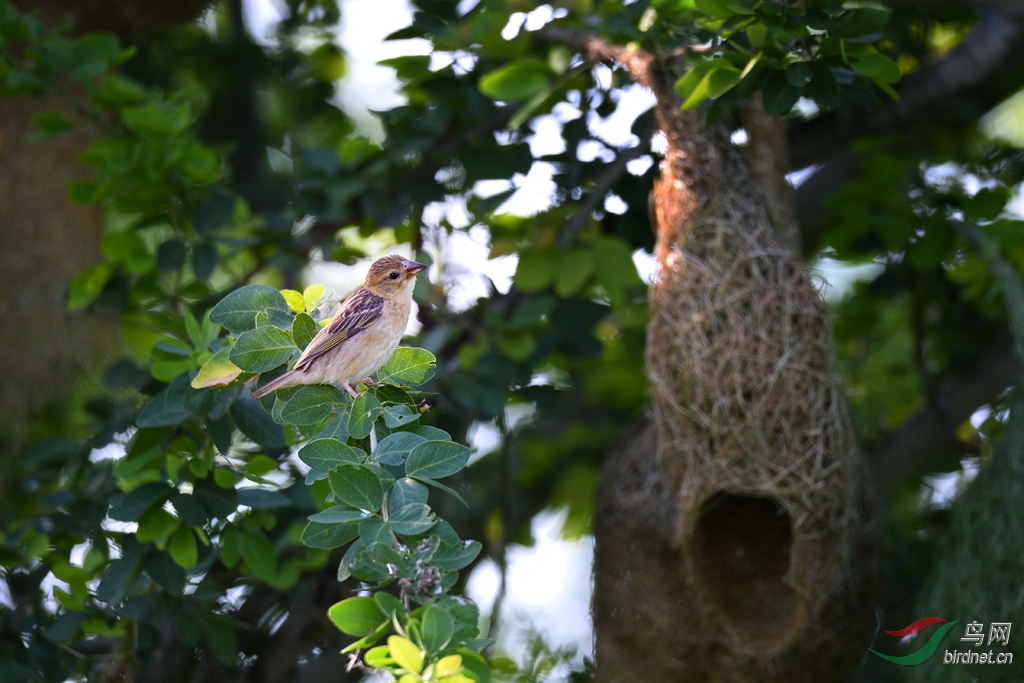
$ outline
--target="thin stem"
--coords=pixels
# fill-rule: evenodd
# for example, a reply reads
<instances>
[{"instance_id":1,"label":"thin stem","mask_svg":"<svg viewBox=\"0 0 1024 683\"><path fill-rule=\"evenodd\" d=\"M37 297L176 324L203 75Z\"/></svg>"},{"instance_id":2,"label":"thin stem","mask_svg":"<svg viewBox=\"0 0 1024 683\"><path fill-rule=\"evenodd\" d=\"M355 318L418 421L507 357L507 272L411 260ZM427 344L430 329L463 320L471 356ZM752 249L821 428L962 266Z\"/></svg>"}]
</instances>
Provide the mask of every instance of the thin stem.
<instances>
[{"instance_id":1,"label":"thin stem","mask_svg":"<svg viewBox=\"0 0 1024 683\"><path fill-rule=\"evenodd\" d=\"M512 484L512 441L505 412L501 411L496 420L502 439L500 452L499 483L501 495L501 510L502 518L501 531L496 546L495 552L500 571L500 580L499 589L492 605L488 637L496 640L499 632L502 608L507 591L508 579L507 540L513 527L514 521L511 496Z\"/></svg>"},{"instance_id":2,"label":"thin stem","mask_svg":"<svg viewBox=\"0 0 1024 683\"><path fill-rule=\"evenodd\" d=\"M637 147L619 150L616 159L608 165L601 175L597 179L595 186L582 198L573 216L560 233L558 240L558 246L565 248L571 245L577 233L589 223L593 211L598 208L612 188L626 172L628 163L642 156L650 151L650 144L647 140L641 142Z\"/></svg>"},{"instance_id":3,"label":"thin stem","mask_svg":"<svg viewBox=\"0 0 1024 683\"><path fill-rule=\"evenodd\" d=\"M389 492L385 492L382 499L381 516L386 525L389 520ZM376 450L377 445L376 426L376 422L373 422L369 436L370 440L371 454ZM400 540L388 524L388 531L393 544L397 549L400 545Z\"/></svg>"}]
</instances>

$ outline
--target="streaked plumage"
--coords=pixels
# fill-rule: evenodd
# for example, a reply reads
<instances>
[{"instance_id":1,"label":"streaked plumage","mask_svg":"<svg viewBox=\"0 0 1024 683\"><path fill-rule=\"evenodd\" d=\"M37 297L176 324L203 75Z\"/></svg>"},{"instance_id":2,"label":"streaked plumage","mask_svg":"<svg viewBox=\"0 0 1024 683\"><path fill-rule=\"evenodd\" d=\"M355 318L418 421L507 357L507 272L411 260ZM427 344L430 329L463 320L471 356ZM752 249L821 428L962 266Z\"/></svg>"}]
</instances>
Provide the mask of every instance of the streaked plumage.
<instances>
[{"instance_id":1,"label":"streaked plumage","mask_svg":"<svg viewBox=\"0 0 1024 683\"><path fill-rule=\"evenodd\" d=\"M370 268L365 283L342 302L330 323L313 338L291 370L253 391L253 397L260 398L275 390L292 386L316 384L332 384L342 386L354 397L356 393L350 383L366 380L390 358L402 337L409 319L415 276L427 266L393 255L378 259Z\"/></svg>"}]
</instances>

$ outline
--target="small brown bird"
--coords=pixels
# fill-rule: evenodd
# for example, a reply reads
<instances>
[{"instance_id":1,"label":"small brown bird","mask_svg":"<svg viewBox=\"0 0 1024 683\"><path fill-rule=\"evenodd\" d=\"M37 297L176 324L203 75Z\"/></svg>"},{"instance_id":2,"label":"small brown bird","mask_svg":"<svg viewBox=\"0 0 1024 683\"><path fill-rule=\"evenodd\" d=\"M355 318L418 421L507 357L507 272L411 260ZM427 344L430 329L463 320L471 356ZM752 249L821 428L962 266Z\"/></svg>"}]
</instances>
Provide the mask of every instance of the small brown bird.
<instances>
[{"instance_id":1,"label":"small brown bird","mask_svg":"<svg viewBox=\"0 0 1024 683\"><path fill-rule=\"evenodd\" d=\"M370 268L363 285L342 302L331 322L312 339L292 369L252 392L257 399L275 390L299 385L330 384L341 386L355 398L357 394L350 384L354 382L370 382L369 377L391 358L402 337L409 319L415 278L427 266L395 255L389 255L375 261Z\"/></svg>"}]
</instances>

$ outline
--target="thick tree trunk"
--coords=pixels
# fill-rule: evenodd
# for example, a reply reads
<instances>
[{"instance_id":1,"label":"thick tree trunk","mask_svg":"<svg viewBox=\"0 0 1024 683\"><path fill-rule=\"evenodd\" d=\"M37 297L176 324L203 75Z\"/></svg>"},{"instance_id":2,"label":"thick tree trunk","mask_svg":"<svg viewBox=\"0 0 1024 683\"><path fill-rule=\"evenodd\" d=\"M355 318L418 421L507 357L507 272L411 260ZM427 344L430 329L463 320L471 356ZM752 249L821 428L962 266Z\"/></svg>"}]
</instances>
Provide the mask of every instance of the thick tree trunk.
<instances>
[{"instance_id":1,"label":"thick tree trunk","mask_svg":"<svg viewBox=\"0 0 1024 683\"><path fill-rule=\"evenodd\" d=\"M31 117L38 112L62 108L54 98L39 99L24 97L0 100L0 222L0 338L4 346L0 359L0 452L5 452L0 461L0 500L9 500L7 493L17 454L33 430L60 423L66 402L77 379L117 350L117 316L100 312L69 313L66 309L66 289L73 275L100 260L99 243L102 233L102 212L96 207L76 206L68 196L68 181L86 177L86 170L74 161L90 139L85 133L72 132L44 142L30 141L34 128Z\"/></svg>"},{"instance_id":2,"label":"thick tree trunk","mask_svg":"<svg viewBox=\"0 0 1024 683\"><path fill-rule=\"evenodd\" d=\"M33 114L64 107L58 99L21 97L0 99L0 325L3 350L0 359L0 500L6 501L21 448L37 434L45 434L62 421L66 404L76 382L118 352L119 336L116 316L99 311L72 313L66 311L66 289L73 275L100 260L99 245L103 228L101 209L76 205L68 198L68 182L90 174L75 160L91 139L87 132L71 132L43 142L32 142ZM192 19L209 0L165 4L111 0L16 0L22 11L37 12L47 26L56 26L71 18L74 33L102 30L116 32L123 40Z\"/></svg>"}]
</instances>

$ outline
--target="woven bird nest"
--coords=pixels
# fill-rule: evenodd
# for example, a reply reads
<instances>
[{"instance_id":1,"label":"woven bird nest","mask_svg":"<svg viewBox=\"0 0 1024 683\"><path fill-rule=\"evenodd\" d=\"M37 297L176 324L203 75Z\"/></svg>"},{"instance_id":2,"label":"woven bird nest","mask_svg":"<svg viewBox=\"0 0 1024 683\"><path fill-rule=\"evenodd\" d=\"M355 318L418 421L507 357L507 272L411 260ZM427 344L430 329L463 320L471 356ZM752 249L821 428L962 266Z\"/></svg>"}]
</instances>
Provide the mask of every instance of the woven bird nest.
<instances>
[{"instance_id":1,"label":"woven bird nest","mask_svg":"<svg viewBox=\"0 0 1024 683\"><path fill-rule=\"evenodd\" d=\"M669 145L654 192L659 270L652 286L646 364L650 382L654 425L609 460L598 495L595 612L599 680L672 680L771 681L838 680L861 658L872 629L878 559L877 526L871 523L860 454L834 362L830 313L802 268L772 230L762 190L721 127L704 128L697 113L679 111L678 104L652 84L659 101L658 115ZM614 626L602 632L601 623L613 615L633 629L646 619L657 639L661 660L639 678L606 668L646 637ZM663 605L634 606L640 594L671 586Z\"/></svg>"},{"instance_id":2,"label":"woven bird nest","mask_svg":"<svg viewBox=\"0 0 1024 683\"><path fill-rule=\"evenodd\" d=\"M678 167L687 160L669 154L655 195L659 226L659 275L652 291L647 359L655 421L663 453L674 455L670 468L681 508L675 535L686 556L698 599L713 613L735 613L721 624L736 646L753 654L771 654L790 642L837 580L848 560L844 537L858 522L853 505L859 473L859 454L834 364L829 312L799 264L773 234L759 190L737 153L726 153L717 159L718 171L726 176L714 195L701 197L695 214L677 212ZM766 547L758 556L769 564L729 563L726 554L746 551L724 540L742 535L748 520L759 520L754 540ZM752 578L781 575L782 581L756 580L752 586L720 571L723 566L749 566ZM774 629L764 632L764 620L770 611ZM766 552L790 547L789 557Z\"/></svg>"}]
</instances>

